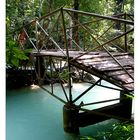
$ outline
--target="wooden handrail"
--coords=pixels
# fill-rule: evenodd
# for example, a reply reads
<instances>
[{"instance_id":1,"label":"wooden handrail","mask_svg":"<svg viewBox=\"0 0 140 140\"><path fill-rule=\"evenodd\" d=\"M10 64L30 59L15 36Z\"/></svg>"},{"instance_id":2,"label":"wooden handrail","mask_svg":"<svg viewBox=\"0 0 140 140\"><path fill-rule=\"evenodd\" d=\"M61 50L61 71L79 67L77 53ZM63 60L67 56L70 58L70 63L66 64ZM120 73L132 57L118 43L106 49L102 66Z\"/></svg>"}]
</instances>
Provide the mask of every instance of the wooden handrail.
<instances>
[{"instance_id":1,"label":"wooden handrail","mask_svg":"<svg viewBox=\"0 0 140 140\"><path fill-rule=\"evenodd\" d=\"M62 9L65 11L72 12L76 12L76 13L84 15L97 17L110 20L117 21L125 23L132 25L134 25L134 22L127 20L122 19L111 16L105 16L93 13L86 12L72 9L64 8Z\"/></svg>"}]
</instances>

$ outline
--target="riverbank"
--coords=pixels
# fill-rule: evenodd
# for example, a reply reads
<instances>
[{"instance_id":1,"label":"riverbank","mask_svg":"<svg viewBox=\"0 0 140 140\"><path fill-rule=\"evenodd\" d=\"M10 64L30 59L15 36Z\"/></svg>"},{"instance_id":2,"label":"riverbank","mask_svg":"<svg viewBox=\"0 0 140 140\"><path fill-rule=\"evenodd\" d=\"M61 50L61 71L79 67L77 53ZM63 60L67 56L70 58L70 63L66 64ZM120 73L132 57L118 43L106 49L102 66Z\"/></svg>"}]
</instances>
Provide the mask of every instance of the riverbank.
<instances>
[{"instance_id":1,"label":"riverbank","mask_svg":"<svg viewBox=\"0 0 140 140\"><path fill-rule=\"evenodd\" d=\"M24 87L31 86L33 84L38 84L38 82L35 71L34 69L21 69L7 68L6 71L6 88L9 89L14 89ZM95 79L90 74L86 73L83 74L82 71L78 73L76 72L78 71L73 71L71 77L72 75L72 81L76 83L83 82L83 78L85 81L94 82L95 82ZM50 78L49 74L46 74L46 78L44 78L43 84L46 85L51 83L52 81L54 85L54 83L59 83L60 81L58 76L60 75L57 73L53 73L52 78L53 79L51 82ZM67 83L67 81L63 79L62 78L62 82Z\"/></svg>"},{"instance_id":2,"label":"riverbank","mask_svg":"<svg viewBox=\"0 0 140 140\"><path fill-rule=\"evenodd\" d=\"M9 89L14 88L12 89L19 88L29 86L33 83L33 77L35 76L35 72L33 70L29 70L15 69L9 68L7 69L6 70L6 88Z\"/></svg>"}]
</instances>

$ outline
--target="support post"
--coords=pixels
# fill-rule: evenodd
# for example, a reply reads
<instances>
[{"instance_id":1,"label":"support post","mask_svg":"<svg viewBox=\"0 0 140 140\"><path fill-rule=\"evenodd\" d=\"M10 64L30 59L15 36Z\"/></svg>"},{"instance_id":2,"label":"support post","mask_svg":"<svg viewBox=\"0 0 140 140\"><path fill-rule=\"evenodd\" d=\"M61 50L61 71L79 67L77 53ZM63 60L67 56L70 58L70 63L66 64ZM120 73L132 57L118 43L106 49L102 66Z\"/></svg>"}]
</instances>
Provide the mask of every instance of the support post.
<instances>
[{"instance_id":1,"label":"support post","mask_svg":"<svg viewBox=\"0 0 140 140\"><path fill-rule=\"evenodd\" d=\"M39 86L40 84L41 86L44 82L43 76L45 71L44 62L44 60L42 56L37 56L36 58L36 62L35 66L36 70L38 76L37 77Z\"/></svg>"},{"instance_id":2,"label":"support post","mask_svg":"<svg viewBox=\"0 0 140 140\"><path fill-rule=\"evenodd\" d=\"M64 44L66 49L67 59L68 65L69 79L69 84L68 82L69 88L69 103L72 104L72 88L71 90L72 86L72 85L71 81L72 83L71 76L71 69L70 60L68 46L67 38L66 33L65 21L64 16L63 10L61 7L62 20L64 35L64 39L65 43Z\"/></svg>"},{"instance_id":3,"label":"support post","mask_svg":"<svg viewBox=\"0 0 140 140\"><path fill-rule=\"evenodd\" d=\"M53 79L52 81L53 73L52 62L52 58L50 56L49 59L50 68L51 72L50 70L51 75L51 79L50 77L51 81L50 81L52 94L53 94L53 90L54 92L53 87Z\"/></svg>"},{"instance_id":4,"label":"support post","mask_svg":"<svg viewBox=\"0 0 140 140\"><path fill-rule=\"evenodd\" d=\"M127 41L127 34L125 34L124 38L125 48L125 52L128 52ZM125 22L124 24L124 32L126 32L127 31L126 24ZM124 19L126 20L126 12L124 15Z\"/></svg>"},{"instance_id":5,"label":"support post","mask_svg":"<svg viewBox=\"0 0 140 140\"><path fill-rule=\"evenodd\" d=\"M131 119L132 109L132 98L130 97L126 97L128 96L124 94L127 94L127 91L120 91L120 103L122 104L121 111L122 115L121 116L128 119Z\"/></svg>"},{"instance_id":6,"label":"support post","mask_svg":"<svg viewBox=\"0 0 140 140\"><path fill-rule=\"evenodd\" d=\"M72 105L68 103L69 104L64 105L63 110L63 123L64 131L68 133L79 134L78 118L78 114L79 110L73 107L76 105Z\"/></svg>"}]
</instances>

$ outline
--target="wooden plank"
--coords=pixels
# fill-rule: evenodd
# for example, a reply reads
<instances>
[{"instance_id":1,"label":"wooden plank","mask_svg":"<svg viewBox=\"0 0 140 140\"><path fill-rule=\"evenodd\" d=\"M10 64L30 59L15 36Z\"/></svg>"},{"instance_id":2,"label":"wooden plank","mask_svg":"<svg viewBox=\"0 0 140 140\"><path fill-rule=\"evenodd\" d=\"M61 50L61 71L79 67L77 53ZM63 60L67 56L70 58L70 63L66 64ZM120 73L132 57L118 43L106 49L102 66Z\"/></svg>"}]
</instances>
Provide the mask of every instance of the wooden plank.
<instances>
[{"instance_id":1,"label":"wooden plank","mask_svg":"<svg viewBox=\"0 0 140 140\"><path fill-rule=\"evenodd\" d=\"M71 61L71 64L76 67L85 71L89 73L99 77L117 86L124 89L124 90L129 90L129 88L127 89L127 87L123 86L121 80L119 80L119 81L114 78L107 75L104 71L100 71L97 69L91 66L87 66L82 64L83 63L80 64L76 61ZM117 69L122 70L122 69L123 68L117 67ZM131 69L131 67L124 67L127 69ZM114 68L113 67L113 71L115 69L116 72L116 68ZM131 89L132 91L132 88Z\"/></svg>"},{"instance_id":2,"label":"wooden plank","mask_svg":"<svg viewBox=\"0 0 140 140\"><path fill-rule=\"evenodd\" d=\"M127 73L122 70L118 70L116 71L108 71L106 74L110 76L115 76L125 74ZM134 70L130 69L131 70L127 70L133 77L134 75Z\"/></svg>"},{"instance_id":3,"label":"wooden plank","mask_svg":"<svg viewBox=\"0 0 140 140\"><path fill-rule=\"evenodd\" d=\"M112 71L121 70L123 69L119 66L113 66L115 67L109 66L111 67L103 67L101 68L100 66L100 71L103 72ZM124 67L126 70L131 69L133 68L129 66L124 66ZM92 67L92 65L87 65L89 66L99 71L99 68L95 67Z\"/></svg>"},{"instance_id":4,"label":"wooden plank","mask_svg":"<svg viewBox=\"0 0 140 140\"><path fill-rule=\"evenodd\" d=\"M33 52L32 54L36 56L57 56L60 57L58 56L64 57L64 54L63 53L59 51L60 52L56 51L58 52L52 52L42 51L38 53Z\"/></svg>"},{"instance_id":5,"label":"wooden plank","mask_svg":"<svg viewBox=\"0 0 140 140\"><path fill-rule=\"evenodd\" d=\"M123 84L122 86L130 91L134 91L134 84L132 83L130 84Z\"/></svg>"},{"instance_id":6,"label":"wooden plank","mask_svg":"<svg viewBox=\"0 0 140 140\"><path fill-rule=\"evenodd\" d=\"M101 64L97 63L99 64L87 63L82 63L83 65L92 67L100 71L106 71L117 70L121 70L122 69L119 65L114 62L115 63L105 63L101 62ZM131 68L131 70L133 66L128 64L127 63L127 62L123 63L122 62L122 66L125 68Z\"/></svg>"},{"instance_id":7,"label":"wooden plank","mask_svg":"<svg viewBox=\"0 0 140 140\"><path fill-rule=\"evenodd\" d=\"M77 61L80 63L84 63L86 66L86 64L91 65L96 67L96 66L100 67L98 66L99 64L100 66L101 67L107 67L111 65L117 66L118 65L114 60L110 59L111 60L106 60L102 61L102 58L100 61L96 61L91 59L89 60L88 58L87 60ZM134 63L133 60L131 58L129 59L130 58L126 59L125 58L123 59L124 58L118 60L122 66L132 66L132 68Z\"/></svg>"},{"instance_id":8,"label":"wooden plank","mask_svg":"<svg viewBox=\"0 0 140 140\"><path fill-rule=\"evenodd\" d=\"M101 68L99 68L95 65L91 65L90 63L90 66L87 62L87 64L79 63L79 65L83 65L83 68L85 65L86 68L90 68L89 67L94 71L95 70L99 72L106 72L104 73L110 77L110 73L114 72L115 70L115 72L118 71L124 72L120 66L116 64L113 66L111 63L111 65L107 67L102 67L102 69L100 65L97 65ZM129 70L133 71L131 66L126 66L128 65L124 66L126 70ZM109 75L108 73L109 71Z\"/></svg>"},{"instance_id":9,"label":"wooden plank","mask_svg":"<svg viewBox=\"0 0 140 140\"><path fill-rule=\"evenodd\" d=\"M115 61L110 57L96 57L92 56L92 58L79 59L81 60L78 59L78 61L87 62L98 62L109 61L113 61L111 60ZM133 58L131 56L127 55L123 56L122 55L120 56L116 56L115 58L119 61L124 60L122 59L127 59L132 62L133 62Z\"/></svg>"},{"instance_id":10,"label":"wooden plank","mask_svg":"<svg viewBox=\"0 0 140 140\"><path fill-rule=\"evenodd\" d=\"M78 59L78 60L91 59L98 58L102 59L102 57L106 59L111 58L107 53L103 53L95 54L95 55L91 53L89 54L84 55L79 58ZM114 57L125 56L127 57L128 55L129 57L132 56L127 53L112 53L112 54Z\"/></svg>"},{"instance_id":11,"label":"wooden plank","mask_svg":"<svg viewBox=\"0 0 140 140\"><path fill-rule=\"evenodd\" d=\"M129 78L131 77L127 74L122 74L124 75L111 76L115 79L121 81L121 82L127 84L125 83L130 83L134 82L132 78Z\"/></svg>"}]
</instances>

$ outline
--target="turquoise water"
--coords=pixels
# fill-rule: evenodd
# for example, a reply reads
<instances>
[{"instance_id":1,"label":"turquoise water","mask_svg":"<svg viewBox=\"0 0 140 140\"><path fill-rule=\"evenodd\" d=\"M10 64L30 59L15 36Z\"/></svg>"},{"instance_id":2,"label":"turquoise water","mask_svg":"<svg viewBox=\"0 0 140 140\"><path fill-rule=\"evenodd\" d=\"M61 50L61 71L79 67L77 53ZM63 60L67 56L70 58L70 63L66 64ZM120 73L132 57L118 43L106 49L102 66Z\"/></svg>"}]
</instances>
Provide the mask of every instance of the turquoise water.
<instances>
[{"instance_id":1,"label":"turquoise water","mask_svg":"<svg viewBox=\"0 0 140 140\"><path fill-rule=\"evenodd\" d=\"M31 86L33 87L28 87L20 89L12 90L7 90L6 107L6 140L73 140L80 139L78 138L80 137L71 135L64 133L63 128L63 123L62 108L64 104L59 101L38 87L36 86ZM119 96L119 92L99 87L95 87L89 92L78 101L75 103L78 104L82 101L80 100L84 101L84 103L108 99L111 98L118 98ZM105 121L102 123L100 123L83 128L80 128L80 134L81 136L85 136L89 135L92 136L96 135L98 131L103 131L111 126L114 121L115 120L108 120L110 121ZM80 93L90 86L90 84L84 83L77 84L73 84L73 98L77 97ZM56 91L56 95L60 97L65 99L65 97L59 84L56 84L55 87L54 91ZM108 104L102 104L100 105L89 106L86 108L97 108ZM46 86L47 89L50 89L50 86Z\"/></svg>"}]
</instances>

